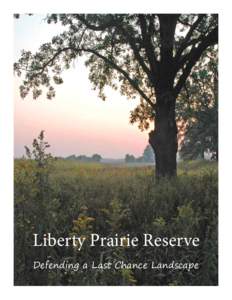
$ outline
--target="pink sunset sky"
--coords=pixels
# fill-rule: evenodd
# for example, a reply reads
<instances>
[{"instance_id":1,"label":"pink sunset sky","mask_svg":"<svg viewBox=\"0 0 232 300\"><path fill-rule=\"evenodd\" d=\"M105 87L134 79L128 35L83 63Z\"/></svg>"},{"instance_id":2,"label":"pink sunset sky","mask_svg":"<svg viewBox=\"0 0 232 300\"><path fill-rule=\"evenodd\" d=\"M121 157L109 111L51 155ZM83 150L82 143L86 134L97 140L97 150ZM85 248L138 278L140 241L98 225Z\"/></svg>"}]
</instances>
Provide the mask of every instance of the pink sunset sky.
<instances>
[{"instance_id":1,"label":"pink sunset sky","mask_svg":"<svg viewBox=\"0 0 232 300\"><path fill-rule=\"evenodd\" d=\"M138 104L138 100L129 100L125 97L121 96L119 92L107 89L107 101L102 101L98 96L98 92L93 90L91 84L88 79L88 70L84 65L84 57L76 62L74 67L63 74L64 83L60 86L56 86L56 97L51 100L47 100L44 94L38 100L34 100L29 96L22 100L19 93L20 78L14 78L14 96L15 110L14 114L15 148L15 157L20 157L25 153L24 149L24 145L31 145L33 138L37 137L41 130L45 130L45 137L51 146L50 151L53 155L62 156L67 156L73 154L79 155L81 154L90 155L98 153L107 158L123 158L127 152L139 157L148 143L148 133L140 131L136 124L132 125L129 122L130 111ZM20 56L20 52L22 49L34 51L44 42L50 41L51 37L59 33L63 28L58 25L48 25L43 20L44 16L38 15L32 16L22 16L14 21L14 56L15 62Z\"/></svg>"}]
</instances>

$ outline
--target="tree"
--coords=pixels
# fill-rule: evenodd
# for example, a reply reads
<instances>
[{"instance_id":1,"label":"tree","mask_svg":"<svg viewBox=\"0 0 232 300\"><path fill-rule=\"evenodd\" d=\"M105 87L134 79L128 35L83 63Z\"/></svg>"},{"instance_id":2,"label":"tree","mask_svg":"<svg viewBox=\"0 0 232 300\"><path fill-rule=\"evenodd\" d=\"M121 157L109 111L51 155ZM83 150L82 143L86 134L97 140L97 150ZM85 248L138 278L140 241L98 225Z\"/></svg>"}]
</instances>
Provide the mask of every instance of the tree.
<instances>
[{"instance_id":1,"label":"tree","mask_svg":"<svg viewBox=\"0 0 232 300\"><path fill-rule=\"evenodd\" d=\"M68 156L64 159L69 160L76 160L77 159L75 154L73 154Z\"/></svg>"},{"instance_id":2,"label":"tree","mask_svg":"<svg viewBox=\"0 0 232 300\"><path fill-rule=\"evenodd\" d=\"M217 109L217 105L212 107L204 107L199 111L195 112L195 118L189 122L188 123L184 139L181 146L180 154L183 159L194 159L199 158L204 159L205 152L209 152L211 155L211 159L218 160L218 135L217 120L218 116Z\"/></svg>"},{"instance_id":3,"label":"tree","mask_svg":"<svg viewBox=\"0 0 232 300\"><path fill-rule=\"evenodd\" d=\"M128 163L132 163L136 162L136 160L134 156L135 155L126 154L125 158L125 162Z\"/></svg>"},{"instance_id":4,"label":"tree","mask_svg":"<svg viewBox=\"0 0 232 300\"><path fill-rule=\"evenodd\" d=\"M139 163L143 163L144 161L144 160L143 156L140 156L136 158L135 161Z\"/></svg>"},{"instance_id":5,"label":"tree","mask_svg":"<svg viewBox=\"0 0 232 300\"><path fill-rule=\"evenodd\" d=\"M14 64L14 69L19 76L24 70L24 81L20 88L21 96L25 97L31 90L35 99L42 94L42 86L47 87L47 98L55 97L54 83L59 85L63 82L61 75L63 69L68 69L73 61L79 56L86 55L86 64L89 69L89 78L95 88L99 90L99 96L105 100L104 89L106 85L116 89L120 88L121 93L131 98L139 97L141 103L131 115L131 122L139 120L141 129L148 126L148 121L153 120L155 129L149 133L149 142L154 151L156 159L156 178L176 176L177 131L176 118L176 99L181 92L193 68L207 48L218 43L218 20L217 15L196 14L187 15L173 14L98 14L52 14L47 17L47 23L60 22L66 29L63 33L53 38L51 42L43 44L35 54L25 50L18 62Z\"/></svg>"},{"instance_id":6,"label":"tree","mask_svg":"<svg viewBox=\"0 0 232 300\"><path fill-rule=\"evenodd\" d=\"M217 57L213 51L210 51L204 61L200 61L193 70L190 84L189 80L186 82L185 91L177 102L177 116L184 128L183 133L183 138L180 144L180 154L183 159L193 159L200 158L204 159L204 153L209 152L211 155L211 159L218 159L218 77L217 66L218 64ZM205 70L204 65L206 59L210 59L207 70Z\"/></svg>"},{"instance_id":7,"label":"tree","mask_svg":"<svg viewBox=\"0 0 232 300\"><path fill-rule=\"evenodd\" d=\"M146 162L153 162L155 161L154 154L154 153L151 146L149 145L148 144L144 150L143 155L143 161Z\"/></svg>"},{"instance_id":8,"label":"tree","mask_svg":"<svg viewBox=\"0 0 232 300\"><path fill-rule=\"evenodd\" d=\"M97 154L93 154L92 157L92 161L96 162L100 162L102 158L101 155Z\"/></svg>"}]
</instances>

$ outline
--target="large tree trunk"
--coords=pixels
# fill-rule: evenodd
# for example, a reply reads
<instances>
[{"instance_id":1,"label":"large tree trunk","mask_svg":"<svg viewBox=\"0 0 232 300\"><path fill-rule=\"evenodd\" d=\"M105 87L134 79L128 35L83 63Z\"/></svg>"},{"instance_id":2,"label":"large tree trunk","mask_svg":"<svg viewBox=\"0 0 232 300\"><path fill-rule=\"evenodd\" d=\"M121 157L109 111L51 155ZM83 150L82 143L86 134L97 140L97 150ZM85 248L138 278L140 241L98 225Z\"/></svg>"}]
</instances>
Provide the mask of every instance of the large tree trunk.
<instances>
[{"instance_id":1,"label":"large tree trunk","mask_svg":"<svg viewBox=\"0 0 232 300\"><path fill-rule=\"evenodd\" d=\"M177 143L177 129L175 117L175 99L172 92L161 93L157 98L156 110L155 121L155 129L149 133L149 142L153 149L155 154L156 168L156 178L158 179L162 177L171 177L176 176L176 165Z\"/></svg>"}]
</instances>

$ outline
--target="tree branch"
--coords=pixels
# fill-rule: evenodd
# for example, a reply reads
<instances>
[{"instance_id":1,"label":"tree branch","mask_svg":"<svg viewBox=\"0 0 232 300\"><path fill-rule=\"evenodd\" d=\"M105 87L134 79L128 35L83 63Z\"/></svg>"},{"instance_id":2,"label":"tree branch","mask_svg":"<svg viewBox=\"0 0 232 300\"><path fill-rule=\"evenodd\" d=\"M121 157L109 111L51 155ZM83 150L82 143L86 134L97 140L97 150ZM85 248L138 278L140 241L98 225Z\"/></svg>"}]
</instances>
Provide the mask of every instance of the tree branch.
<instances>
[{"instance_id":1,"label":"tree branch","mask_svg":"<svg viewBox=\"0 0 232 300\"><path fill-rule=\"evenodd\" d=\"M115 63L99 53L93 49L83 48L79 49L76 49L76 51L83 51L91 53L95 55L103 60L107 63L109 64L116 70L123 75L132 86L142 97L151 107L154 107L155 104L147 97L145 93L141 90L136 82L130 77L128 73Z\"/></svg>"},{"instance_id":2,"label":"tree branch","mask_svg":"<svg viewBox=\"0 0 232 300\"><path fill-rule=\"evenodd\" d=\"M172 88L175 75L175 62L173 58L174 39L176 26L179 15L177 14L159 14L160 32L160 54L161 58L160 60L160 64L159 79L160 77L159 86L157 92L161 93L165 90Z\"/></svg>"},{"instance_id":3,"label":"tree branch","mask_svg":"<svg viewBox=\"0 0 232 300\"><path fill-rule=\"evenodd\" d=\"M110 65L116 70L124 76L125 78L131 85L140 95L151 107L154 107L154 104L147 96L139 87L135 80L132 79L127 72L111 60L99 53L95 50L82 47L78 48L74 46L70 46L62 49L61 49L54 54L52 58L47 61L41 68L36 71L40 71L39 72L32 74L34 75L30 78L32 79L36 77L41 75L43 73L47 66L52 65L57 57L63 52L70 50L75 51L77 54L81 51L94 54L95 55Z\"/></svg>"},{"instance_id":4,"label":"tree branch","mask_svg":"<svg viewBox=\"0 0 232 300\"><path fill-rule=\"evenodd\" d=\"M110 21L109 21L104 24L97 26L91 24L81 15L76 15L77 19L83 23L87 28L96 31L102 31L108 28L113 26L117 26L121 32L125 37L129 44L133 52L136 59L143 70L147 75L149 79L149 80L153 81L154 79L151 73L151 71L146 65L143 58L141 56L139 52L139 50L133 38L132 37L123 26L124 25L120 22L116 22L118 21L116 19L112 17Z\"/></svg>"},{"instance_id":5,"label":"tree branch","mask_svg":"<svg viewBox=\"0 0 232 300\"><path fill-rule=\"evenodd\" d=\"M174 40L175 30L177 22L179 15L177 14L159 14L160 29L161 57L161 61L165 62L166 65L166 63L170 63L173 59L173 50Z\"/></svg>"},{"instance_id":6,"label":"tree branch","mask_svg":"<svg viewBox=\"0 0 232 300\"><path fill-rule=\"evenodd\" d=\"M150 81L151 79L152 81L152 76L151 71L147 66L144 61L144 60L141 56L139 52L139 50L134 39L132 37L123 26L121 23L117 23L117 26L120 30L127 40L133 52L136 59L142 68L143 70L147 75Z\"/></svg>"},{"instance_id":7,"label":"tree branch","mask_svg":"<svg viewBox=\"0 0 232 300\"><path fill-rule=\"evenodd\" d=\"M158 71L158 62L155 57L155 53L154 48L151 42L151 39L148 33L147 32L147 26L145 16L140 14L139 17L140 24L143 42L144 47L147 55L151 70L154 75L152 79L152 81L154 85L155 86L157 82L157 79L156 79Z\"/></svg>"},{"instance_id":8,"label":"tree branch","mask_svg":"<svg viewBox=\"0 0 232 300\"><path fill-rule=\"evenodd\" d=\"M177 61L178 61L182 53L189 45L189 41L194 31L201 22L205 16L206 15L203 14L199 15L197 20L192 24L194 25L188 25L191 26L189 30L180 47L177 52L175 59Z\"/></svg>"},{"instance_id":9,"label":"tree branch","mask_svg":"<svg viewBox=\"0 0 232 300\"><path fill-rule=\"evenodd\" d=\"M208 47L217 43L218 41L218 27L215 27L202 41L198 46L197 48L193 48L187 56L186 54L186 59L184 60L188 61L184 69L182 74L179 79L179 80L174 89L176 96L178 95L181 90L193 67L202 54Z\"/></svg>"},{"instance_id":10,"label":"tree branch","mask_svg":"<svg viewBox=\"0 0 232 300\"><path fill-rule=\"evenodd\" d=\"M86 19L84 16L85 15L76 14L78 15L75 15L76 18L85 25L88 29L96 31L102 31L106 29L115 25L114 22L113 17L110 21L106 22L103 24L97 26L97 25L90 24Z\"/></svg>"},{"instance_id":11,"label":"tree branch","mask_svg":"<svg viewBox=\"0 0 232 300\"><path fill-rule=\"evenodd\" d=\"M34 75L30 78L32 79L42 74L46 68L47 67L50 65L52 66L56 58L63 52L70 50L72 50L71 47L66 47L64 48L63 48L59 50L54 54L52 58L51 58L45 63L44 64L42 67L37 69L36 71L40 71L39 72L32 74ZM29 72L33 70L27 70Z\"/></svg>"}]
</instances>

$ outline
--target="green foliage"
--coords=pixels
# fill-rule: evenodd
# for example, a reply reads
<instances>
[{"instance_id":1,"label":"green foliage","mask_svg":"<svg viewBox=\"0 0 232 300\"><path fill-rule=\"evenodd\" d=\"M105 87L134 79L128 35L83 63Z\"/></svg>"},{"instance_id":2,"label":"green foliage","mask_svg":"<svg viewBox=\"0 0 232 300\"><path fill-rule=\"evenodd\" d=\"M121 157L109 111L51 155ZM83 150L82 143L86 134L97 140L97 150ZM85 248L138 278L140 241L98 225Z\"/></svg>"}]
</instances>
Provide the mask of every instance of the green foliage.
<instances>
[{"instance_id":1,"label":"green foliage","mask_svg":"<svg viewBox=\"0 0 232 300\"><path fill-rule=\"evenodd\" d=\"M159 185L154 182L152 167L136 167L114 166L95 163L85 164L77 161L55 160L50 165L50 158L43 160L43 167L33 159L15 160L15 284L20 285L217 285L217 165L213 162L182 162L179 167L179 177L171 180L160 180ZM48 247L44 250L31 247L32 233L52 232L56 236L70 236L74 234L88 237L90 233L95 232L107 237L118 233L123 236L129 233L138 237L144 233L153 233L158 236L198 236L201 241L201 247L194 249L190 248L178 249L170 247L165 249L161 248L145 248L141 246L135 248L121 247L89 247L87 243L80 252L74 248ZM112 269L108 270L90 269L75 272L71 271L53 270L43 272L31 269L34 260L47 260L58 262L65 260L71 263L90 261L98 263L105 263L121 260L127 263L156 260L155 262L179 261L200 263L200 270L187 272L182 270L170 272L166 270L118 270ZM40 176L46 176L46 188L41 185ZM45 189L47 193L41 193L41 189Z\"/></svg>"},{"instance_id":2,"label":"green foliage","mask_svg":"<svg viewBox=\"0 0 232 300\"><path fill-rule=\"evenodd\" d=\"M85 162L100 162L102 158L101 155L95 153L95 154L92 155L92 157L89 157L85 155L81 155L77 156L74 154L69 156L64 159L69 160L75 160Z\"/></svg>"},{"instance_id":3,"label":"green foliage","mask_svg":"<svg viewBox=\"0 0 232 300\"><path fill-rule=\"evenodd\" d=\"M49 14L45 19L48 24L57 23L63 26L64 31L39 47L38 51L34 53L23 50L20 58L14 65L14 70L17 75L24 78L20 87L20 95L24 98L31 92L34 99L41 97L43 90L47 91L47 99L55 97L55 86L63 83L62 74L64 70L69 69L77 58L85 55L87 66L89 70L89 78L94 88L99 91L99 96L105 101L105 87L109 86L114 89L118 89L120 93L131 99L137 98L141 103L131 112L130 121L133 123L138 122L140 130L148 129L150 122L154 120L157 111L156 98L161 86L167 87L165 93L170 89L176 97L180 92L193 66L199 61L205 61L208 47L217 43L217 35L218 17L214 14L134 14ZM204 69L198 73L202 79L207 75ZM164 51L169 44L169 51ZM212 50L217 54L217 49ZM195 75L193 73L189 80ZM210 63L210 59L205 67Z\"/></svg>"},{"instance_id":4,"label":"green foliage","mask_svg":"<svg viewBox=\"0 0 232 300\"><path fill-rule=\"evenodd\" d=\"M140 156L136 158L134 155L128 154L125 155L125 160L124 158L125 163L154 163L155 161L154 156L154 152L151 146L149 145L147 145L144 150L142 156Z\"/></svg>"},{"instance_id":5,"label":"green foliage","mask_svg":"<svg viewBox=\"0 0 232 300\"><path fill-rule=\"evenodd\" d=\"M144 150L143 154L143 158L144 162L154 162L155 160L154 156L154 152L151 146L149 145L148 144Z\"/></svg>"},{"instance_id":6,"label":"green foliage","mask_svg":"<svg viewBox=\"0 0 232 300\"><path fill-rule=\"evenodd\" d=\"M15 280L20 284L26 281L30 284L31 282L35 282L34 276L31 272L31 266L34 259L36 259L38 252L32 249L31 238L34 232L41 234L45 233L47 229L54 230L54 219L56 215L57 203L56 199L52 197L50 181L50 176L52 169L53 159L51 155L46 153L46 150L50 145L44 141L44 131L41 131L37 139L33 139L32 150L25 146L27 159L17 160L15 166L15 211L14 209L15 217ZM52 250L42 249L39 255L42 259L50 254L54 254ZM43 273L40 280L41 284L47 282L48 278L46 273ZM25 268L21 268L23 264Z\"/></svg>"},{"instance_id":7,"label":"green foliage","mask_svg":"<svg viewBox=\"0 0 232 300\"><path fill-rule=\"evenodd\" d=\"M134 155L126 154L125 157L125 162L128 163L132 163L136 161L136 157L135 159Z\"/></svg>"},{"instance_id":8,"label":"green foliage","mask_svg":"<svg viewBox=\"0 0 232 300\"><path fill-rule=\"evenodd\" d=\"M102 158L101 155L97 154L93 154L92 156L92 160L95 162L100 162Z\"/></svg>"},{"instance_id":9,"label":"green foliage","mask_svg":"<svg viewBox=\"0 0 232 300\"><path fill-rule=\"evenodd\" d=\"M218 159L218 93L217 56L212 49L209 49L206 58L197 64L193 71L191 80L188 80L185 87L186 88L185 92L180 95L177 102L177 113L178 119L184 121L180 124L184 125L184 137L181 144L180 154L183 159L189 159L204 158L204 153L210 153L212 159ZM210 58L210 63L206 64L206 63Z\"/></svg>"}]
</instances>

